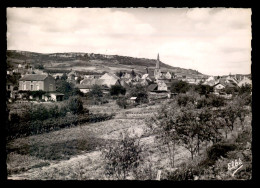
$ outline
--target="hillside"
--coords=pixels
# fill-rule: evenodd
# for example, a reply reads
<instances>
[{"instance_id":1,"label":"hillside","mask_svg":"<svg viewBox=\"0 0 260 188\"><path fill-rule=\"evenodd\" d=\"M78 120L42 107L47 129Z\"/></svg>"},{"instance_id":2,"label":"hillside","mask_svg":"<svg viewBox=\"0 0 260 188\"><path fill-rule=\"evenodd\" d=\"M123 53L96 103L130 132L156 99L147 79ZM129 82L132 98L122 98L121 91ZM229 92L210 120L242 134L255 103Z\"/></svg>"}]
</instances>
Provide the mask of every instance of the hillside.
<instances>
[{"instance_id":1,"label":"hillside","mask_svg":"<svg viewBox=\"0 0 260 188\"><path fill-rule=\"evenodd\" d=\"M133 69L137 72L143 74L146 72L146 66L151 72L155 67L156 59L137 58L133 57L114 55L108 55L89 53L51 53L47 54L31 52L11 50L7 50L7 62L9 66L17 67L19 63L29 63L34 66L37 65L42 64L46 70L54 69L69 70L78 70L88 72L105 72L103 71L111 72L124 71L128 72ZM161 63L161 70L168 70L184 75L203 75L195 70L189 69L185 69L177 67L173 67L162 62Z\"/></svg>"}]
</instances>

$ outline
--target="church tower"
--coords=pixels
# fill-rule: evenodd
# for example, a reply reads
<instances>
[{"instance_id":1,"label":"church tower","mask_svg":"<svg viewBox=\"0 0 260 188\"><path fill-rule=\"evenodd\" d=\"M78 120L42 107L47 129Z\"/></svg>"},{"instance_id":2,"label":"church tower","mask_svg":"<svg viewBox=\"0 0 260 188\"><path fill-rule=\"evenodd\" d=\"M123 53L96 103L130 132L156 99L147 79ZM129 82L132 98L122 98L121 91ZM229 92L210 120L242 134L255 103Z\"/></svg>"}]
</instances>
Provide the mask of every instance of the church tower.
<instances>
[{"instance_id":1,"label":"church tower","mask_svg":"<svg viewBox=\"0 0 260 188\"><path fill-rule=\"evenodd\" d=\"M160 69L160 63L159 56L159 52L157 56L156 69Z\"/></svg>"},{"instance_id":2,"label":"church tower","mask_svg":"<svg viewBox=\"0 0 260 188\"><path fill-rule=\"evenodd\" d=\"M156 66L154 72L154 76L156 80L160 78L160 72L161 74L160 67L160 63L159 56L159 52L157 56Z\"/></svg>"}]
</instances>

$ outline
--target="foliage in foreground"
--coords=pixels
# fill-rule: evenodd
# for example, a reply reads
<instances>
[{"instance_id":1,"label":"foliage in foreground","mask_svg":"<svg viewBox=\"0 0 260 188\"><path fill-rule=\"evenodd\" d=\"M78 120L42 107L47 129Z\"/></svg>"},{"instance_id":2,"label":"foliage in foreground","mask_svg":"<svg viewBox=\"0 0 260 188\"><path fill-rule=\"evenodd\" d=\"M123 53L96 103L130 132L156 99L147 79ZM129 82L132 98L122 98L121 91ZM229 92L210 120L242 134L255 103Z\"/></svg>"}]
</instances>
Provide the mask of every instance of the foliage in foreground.
<instances>
[{"instance_id":1,"label":"foliage in foreground","mask_svg":"<svg viewBox=\"0 0 260 188\"><path fill-rule=\"evenodd\" d=\"M138 166L139 166L141 159L142 161L141 151L142 153L142 148L139 143L140 140L136 140L135 138L130 138L127 133L124 135L120 135L124 137L118 142L113 145L110 145L108 149L103 151L103 154L106 161L106 164L105 169L106 173L109 177L113 177L119 180L126 179L127 177L130 173L134 173Z\"/></svg>"}]
</instances>

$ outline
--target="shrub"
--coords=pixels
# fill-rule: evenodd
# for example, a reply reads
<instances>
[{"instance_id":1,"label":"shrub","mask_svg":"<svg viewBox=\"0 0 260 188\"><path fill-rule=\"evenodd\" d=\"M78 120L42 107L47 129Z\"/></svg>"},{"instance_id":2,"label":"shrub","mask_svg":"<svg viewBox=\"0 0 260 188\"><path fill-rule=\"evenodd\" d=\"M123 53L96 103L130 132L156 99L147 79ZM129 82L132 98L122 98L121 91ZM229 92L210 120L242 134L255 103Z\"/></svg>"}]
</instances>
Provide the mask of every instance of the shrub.
<instances>
[{"instance_id":1,"label":"shrub","mask_svg":"<svg viewBox=\"0 0 260 188\"><path fill-rule=\"evenodd\" d=\"M108 150L104 150L103 153L104 157L106 161L105 171L108 176L116 177L118 179L126 179L130 172L134 172L134 170L138 167L140 162L142 159L141 154L142 148L139 144L139 141L137 141L133 138L128 137L128 134L125 134L125 137L118 142L113 145L110 146Z\"/></svg>"}]
</instances>

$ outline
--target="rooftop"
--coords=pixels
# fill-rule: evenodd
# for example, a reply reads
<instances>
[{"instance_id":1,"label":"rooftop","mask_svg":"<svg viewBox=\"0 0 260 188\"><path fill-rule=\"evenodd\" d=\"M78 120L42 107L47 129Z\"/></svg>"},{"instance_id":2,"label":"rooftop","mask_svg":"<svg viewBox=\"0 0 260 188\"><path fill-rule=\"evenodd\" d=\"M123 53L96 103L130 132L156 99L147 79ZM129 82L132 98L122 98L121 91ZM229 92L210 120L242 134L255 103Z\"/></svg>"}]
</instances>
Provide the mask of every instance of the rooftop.
<instances>
[{"instance_id":1,"label":"rooftop","mask_svg":"<svg viewBox=\"0 0 260 188\"><path fill-rule=\"evenodd\" d=\"M26 74L28 75L24 75L21 79L20 77L20 81L42 81L48 77L48 75L44 74Z\"/></svg>"}]
</instances>

